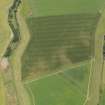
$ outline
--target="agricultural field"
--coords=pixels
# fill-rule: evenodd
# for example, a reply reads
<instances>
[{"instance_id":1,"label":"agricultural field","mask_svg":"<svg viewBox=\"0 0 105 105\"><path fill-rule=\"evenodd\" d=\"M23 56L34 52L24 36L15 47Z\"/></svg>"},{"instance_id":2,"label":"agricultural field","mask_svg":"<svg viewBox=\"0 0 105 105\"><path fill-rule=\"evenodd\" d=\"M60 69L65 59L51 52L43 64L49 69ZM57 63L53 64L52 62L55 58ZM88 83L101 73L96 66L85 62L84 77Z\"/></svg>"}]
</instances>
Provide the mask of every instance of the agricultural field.
<instances>
[{"instance_id":1,"label":"agricultural field","mask_svg":"<svg viewBox=\"0 0 105 105\"><path fill-rule=\"evenodd\" d=\"M83 64L77 67L75 67L71 69L65 71L51 76L47 76L38 80L33 80L28 82L28 81L25 82L25 86L32 100L32 105L64 105L83 105L84 101L85 102L87 95L87 91L89 79L90 70L91 68L90 63L85 63L83 66Z\"/></svg>"},{"instance_id":2,"label":"agricultural field","mask_svg":"<svg viewBox=\"0 0 105 105\"><path fill-rule=\"evenodd\" d=\"M23 6L24 4L23 12L26 17L28 16L29 17L39 17L60 15L72 14L88 13L98 13L96 12L102 9L102 6L104 6L104 0L51 0L53 1L45 0L23 0Z\"/></svg>"},{"instance_id":3,"label":"agricultural field","mask_svg":"<svg viewBox=\"0 0 105 105\"><path fill-rule=\"evenodd\" d=\"M59 1L59 0L50 1L49 3L49 0L44 1L42 0L23 0L23 5L22 12L23 16L25 19L30 32L30 40L24 54L23 53L22 60L22 79L36 78L39 76L43 76L43 75L51 73L56 72L62 69L62 67L66 67L66 65L71 65L75 63L82 62L86 60L91 59L94 55L94 44L95 32L97 24L99 20L100 14L96 11L100 10L101 12L102 8L100 8L104 5L102 0L100 2L97 0L91 2L82 0L77 1L75 0L70 1L70 3L69 3L63 0ZM59 4L60 1L60 5Z\"/></svg>"},{"instance_id":4,"label":"agricultural field","mask_svg":"<svg viewBox=\"0 0 105 105\"><path fill-rule=\"evenodd\" d=\"M11 25L16 25L15 29L20 36L17 45L10 54L12 56L6 56L8 60L7 62L9 66L5 69L0 70L0 105L8 105L6 104L15 105L68 105L94 105L98 104L99 93L102 73L103 63L103 58L102 53L103 49L103 45L104 25L104 21L105 17L103 13L104 0L91 0L93 1L85 0L32 0L22 0L22 2L19 0L1 0L0 7L0 65L2 68L2 58L6 50L10 44L10 40L13 38L17 38L17 33L11 31L14 27L9 27L11 26L9 22L12 20L14 24ZM105 105L105 94L103 93L99 105ZM13 13L9 14L10 10L9 8L11 5L11 11L13 8ZM16 7L22 6L22 11ZM10 16L11 20L9 19L8 15ZM5 66L6 62L3 62ZM14 17L16 18L13 20Z\"/></svg>"},{"instance_id":5,"label":"agricultural field","mask_svg":"<svg viewBox=\"0 0 105 105\"><path fill-rule=\"evenodd\" d=\"M30 32L31 38L29 43L22 58L22 73L23 79L31 77L31 75L35 75L33 76L35 77L53 72L55 72L59 70L61 70L61 68L67 65L68 65L80 62L91 59L94 55L94 34L97 24L97 22L100 16L99 14L82 14L78 15L69 15L53 16L34 18L29 18L26 20Z\"/></svg>"},{"instance_id":6,"label":"agricultural field","mask_svg":"<svg viewBox=\"0 0 105 105\"><path fill-rule=\"evenodd\" d=\"M101 96L100 103L99 105L105 105L105 90L104 90Z\"/></svg>"}]
</instances>

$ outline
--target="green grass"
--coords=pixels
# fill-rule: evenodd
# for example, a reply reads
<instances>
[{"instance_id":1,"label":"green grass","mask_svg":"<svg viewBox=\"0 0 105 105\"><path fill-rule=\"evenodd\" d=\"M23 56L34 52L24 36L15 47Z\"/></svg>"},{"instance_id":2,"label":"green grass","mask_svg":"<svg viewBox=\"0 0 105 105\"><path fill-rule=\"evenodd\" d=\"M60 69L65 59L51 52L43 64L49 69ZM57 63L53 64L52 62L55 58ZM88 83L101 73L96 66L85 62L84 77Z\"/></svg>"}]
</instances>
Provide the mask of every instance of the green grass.
<instances>
[{"instance_id":1,"label":"green grass","mask_svg":"<svg viewBox=\"0 0 105 105\"><path fill-rule=\"evenodd\" d=\"M13 0L1 0L0 3L0 44L1 42L0 47L0 61L2 57L5 52L7 46L10 40L11 31L9 27L7 19L8 13L8 8L10 5L12 1ZM6 102L5 95L5 89L2 76L1 69L0 67L0 105L5 105L6 104L5 100Z\"/></svg>"},{"instance_id":2,"label":"green grass","mask_svg":"<svg viewBox=\"0 0 105 105\"><path fill-rule=\"evenodd\" d=\"M34 77L47 74L49 72L55 72L59 70L63 67L72 63L74 64L75 63L81 62L90 59L94 54L94 33L96 28L97 22L99 18L99 14L80 14L76 15L65 15L48 17L38 18L28 18L27 21L28 27L30 31L31 37L30 41L28 45L22 58L22 73L23 79L28 77L32 75L34 75Z\"/></svg>"},{"instance_id":3,"label":"green grass","mask_svg":"<svg viewBox=\"0 0 105 105\"><path fill-rule=\"evenodd\" d=\"M32 12L32 16L35 17L46 16L57 15L68 14L72 13L70 14L85 13L95 13L100 10L101 10L104 5L104 0L51 0L53 1L47 0L23 0L23 4L25 5L23 11L26 16L29 16L30 12Z\"/></svg>"},{"instance_id":4,"label":"green grass","mask_svg":"<svg viewBox=\"0 0 105 105\"><path fill-rule=\"evenodd\" d=\"M102 94L100 95L102 95L100 100L100 104L98 105L105 105L105 89Z\"/></svg>"},{"instance_id":5,"label":"green grass","mask_svg":"<svg viewBox=\"0 0 105 105\"><path fill-rule=\"evenodd\" d=\"M43 78L39 80L27 83L25 86L29 93L33 101L31 102L35 102L35 105L83 105L84 101L85 101L87 92L87 88L89 77L90 63L88 64L82 65L76 68L70 69L64 72L48 77Z\"/></svg>"},{"instance_id":6,"label":"green grass","mask_svg":"<svg viewBox=\"0 0 105 105\"><path fill-rule=\"evenodd\" d=\"M5 91L3 81L1 74L0 75L0 105L5 105L6 104L5 100L6 102L5 97Z\"/></svg>"}]
</instances>

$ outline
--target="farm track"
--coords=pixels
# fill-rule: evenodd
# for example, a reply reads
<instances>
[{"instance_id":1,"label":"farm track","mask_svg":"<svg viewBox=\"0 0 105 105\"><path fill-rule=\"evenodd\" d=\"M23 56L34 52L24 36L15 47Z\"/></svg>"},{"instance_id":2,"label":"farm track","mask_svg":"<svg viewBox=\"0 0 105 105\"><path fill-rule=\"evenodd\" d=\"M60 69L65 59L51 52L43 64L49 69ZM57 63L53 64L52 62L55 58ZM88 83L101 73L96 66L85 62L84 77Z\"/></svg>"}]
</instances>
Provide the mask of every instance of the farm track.
<instances>
[{"instance_id":1,"label":"farm track","mask_svg":"<svg viewBox=\"0 0 105 105\"><path fill-rule=\"evenodd\" d=\"M5 90L6 94L5 92L6 102L5 101L6 105L19 105L18 96L17 98L17 93L14 80L13 72L9 72L12 71L11 67L9 67L8 70L2 72L2 76L4 84Z\"/></svg>"},{"instance_id":2,"label":"farm track","mask_svg":"<svg viewBox=\"0 0 105 105\"><path fill-rule=\"evenodd\" d=\"M98 27L96 31L95 44L95 58L93 62L93 67L91 73L89 88L87 99L85 105L98 105L99 103L101 93L100 93L102 86L101 88L102 82L101 78L102 80L103 65L103 44L105 31L104 30L105 23L104 21L105 13L104 13L105 11L105 10L104 10L101 18L99 22Z\"/></svg>"},{"instance_id":3,"label":"farm track","mask_svg":"<svg viewBox=\"0 0 105 105\"><path fill-rule=\"evenodd\" d=\"M21 40L19 44L19 45L15 51L14 49L14 53L11 57L11 61L10 59L14 72L14 74L16 85L17 90L19 99L21 103L20 105L30 105L30 98L27 93L25 89L24 90L24 86L21 79L21 58L26 47L29 41L30 37L27 26L25 22L20 13L18 15L19 23L20 21L19 25L20 23L21 38Z\"/></svg>"}]
</instances>

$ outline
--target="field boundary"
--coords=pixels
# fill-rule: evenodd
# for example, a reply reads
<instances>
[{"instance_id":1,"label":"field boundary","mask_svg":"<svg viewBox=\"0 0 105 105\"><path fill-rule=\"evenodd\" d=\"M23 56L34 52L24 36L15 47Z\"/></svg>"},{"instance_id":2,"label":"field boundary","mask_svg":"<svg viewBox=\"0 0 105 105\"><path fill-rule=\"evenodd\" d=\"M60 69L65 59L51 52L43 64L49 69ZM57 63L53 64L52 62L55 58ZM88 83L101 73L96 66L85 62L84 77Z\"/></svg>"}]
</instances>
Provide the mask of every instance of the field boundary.
<instances>
[{"instance_id":1,"label":"field boundary","mask_svg":"<svg viewBox=\"0 0 105 105\"><path fill-rule=\"evenodd\" d=\"M93 60L96 60L94 59L91 60L90 72L89 75L90 73L89 77L87 90L87 95L85 100L83 104L83 105L87 105L86 104L89 99L89 92L91 80L92 72L93 64Z\"/></svg>"},{"instance_id":2,"label":"field boundary","mask_svg":"<svg viewBox=\"0 0 105 105\"><path fill-rule=\"evenodd\" d=\"M27 88L30 93L29 92L30 96L31 94L32 100L33 105L37 105L35 103L34 96L30 87L27 86Z\"/></svg>"},{"instance_id":3,"label":"field boundary","mask_svg":"<svg viewBox=\"0 0 105 105\"><path fill-rule=\"evenodd\" d=\"M24 84L32 83L33 82L46 78L57 74L60 73L67 71L68 69L64 69L66 70L63 70L50 74L40 77L39 77L36 79L23 81ZM78 67L86 65L89 61L88 62L84 62L83 64L83 62L79 64L76 65L76 64L70 67L69 69L72 69Z\"/></svg>"}]
</instances>

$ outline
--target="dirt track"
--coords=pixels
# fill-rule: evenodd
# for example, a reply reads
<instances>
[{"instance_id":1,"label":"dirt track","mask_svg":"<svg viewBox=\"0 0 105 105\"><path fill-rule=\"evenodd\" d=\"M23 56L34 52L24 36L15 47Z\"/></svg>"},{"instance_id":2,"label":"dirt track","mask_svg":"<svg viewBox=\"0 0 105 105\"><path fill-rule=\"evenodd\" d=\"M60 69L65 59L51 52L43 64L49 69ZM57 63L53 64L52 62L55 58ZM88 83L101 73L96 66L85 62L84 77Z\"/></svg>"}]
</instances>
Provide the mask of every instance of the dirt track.
<instances>
[{"instance_id":1,"label":"dirt track","mask_svg":"<svg viewBox=\"0 0 105 105\"><path fill-rule=\"evenodd\" d=\"M98 105L99 103L100 91L100 87L102 80L101 81L102 77L101 79L103 68L103 46L105 31L104 29L105 25L105 13L104 13L105 11L104 11L101 18L99 23L98 26L97 30L96 30L95 45L95 57L93 63L93 65L91 73L91 80L89 86L89 96L88 94L89 101L88 99L86 105Z\"/></svg>"}]
</instances>

